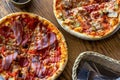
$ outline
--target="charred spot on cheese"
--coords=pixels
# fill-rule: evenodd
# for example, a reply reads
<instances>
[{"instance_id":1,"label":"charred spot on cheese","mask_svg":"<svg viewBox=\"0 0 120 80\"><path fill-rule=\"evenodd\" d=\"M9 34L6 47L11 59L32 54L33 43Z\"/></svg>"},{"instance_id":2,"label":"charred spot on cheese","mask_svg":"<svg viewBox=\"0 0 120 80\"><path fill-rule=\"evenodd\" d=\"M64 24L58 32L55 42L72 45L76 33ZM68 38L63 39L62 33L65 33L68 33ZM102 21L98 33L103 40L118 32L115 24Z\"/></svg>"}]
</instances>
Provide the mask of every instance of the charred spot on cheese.
<instances>
[{"instance_id":1,"label":"charred spot on cheese","mask_svg":"<svg viewBox=\"0 0 120 80\"><path fill-rule=\"evenodd\" d=\"M22 72L19 70L18 73L18 77L22 78L23 76Z\"/></svg>"},{"instance_id":2,"label":"charred spot on cheese","mask_svg":"<svg viewBox=\"0 0 120 80\"><path fill-rule=\"evenodd\" d=\"M29 47L28 44L26 44L22 45L23 48L27 49Z\"/></svg>"},{"instance_id":3,"label":"charred spot on cheese","mask_svg":"<svg viewBox=\"0 0 120 80\"><path fill-rule=\"evenodd\" d=\"M1 54L0 55L0 59L2 59L3 58Z\"/></svg>"},{"instance_id":4,"label":"charred spot on cheese","mask_svg":"<svg viewBox=\"0 0 120 80\"><path fill-rule=\"evenodd\" d=\"M0 45L3 41L3 38L0 34Z\"/></svg>"}]
</instances>

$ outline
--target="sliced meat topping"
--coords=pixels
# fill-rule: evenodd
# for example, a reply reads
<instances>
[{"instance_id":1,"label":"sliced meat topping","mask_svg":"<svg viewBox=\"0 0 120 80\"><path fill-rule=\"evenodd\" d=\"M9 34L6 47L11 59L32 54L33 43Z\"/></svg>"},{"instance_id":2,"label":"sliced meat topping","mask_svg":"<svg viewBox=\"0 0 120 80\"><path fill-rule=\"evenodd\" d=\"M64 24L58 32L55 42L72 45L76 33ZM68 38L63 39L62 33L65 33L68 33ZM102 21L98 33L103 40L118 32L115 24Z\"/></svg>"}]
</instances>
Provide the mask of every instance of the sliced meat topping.
<instances>
[{"instance_id":1,"label":"sliced meat topping","mask_svg":"<svg viewBox=\"0 0 120 80\"><path fill-rule=\"evenodd\" d=\"M93 12L94 11L99 10L99 4L92 4L94 5L84 6L84 9L89 13Z\"/></svg>"},{"instance_id":2,"label":"sliced meat topping","mask_svg":"<svg viewBox=\"0 0 120 80\"><path fill-rule=\"evenodd\" d=\"M7 56L3 58L2 63L2 67L4 70L8 70L10 66L14 59L15 60L17 57L18 53L16 51L15 53Z\"/></svg>"},{"instance_id":3,"label":"sliced meat topping","mask_svg":"<svg viewBox=\"0 0 120 80\"><path fill-rule=\"evenodd\" d=\"M30 34L26 34L23 36L23 40L21 44L23 48L28 48L28 42L30 38Z\"/></svg>"},{"instance_id":4,"label":"sliced meat topping","mask_svg":"<svg viewBox=\"0 0 120 80\"><path fill-rule=\"evenodd\" d=\"M17 41L17 45L20 45L22 41L23 31L23 26L20 20L16 20L18 21L15 21L12 28L14 33L14 37L15 36Z\"/></svg>"},{"instance_id":5,"label":"sliced meat topping","mask_svg":"<svg viewBox=\"0 0 120 80\"><path fill-rule=\"evenodd\" d=\"M39 22L38 23L38 18L31 18L27 15L22 15L20 16L19 17L19 18L13 22L13 26L12 29L14 33L14 35L17 41L17 45L19 45L26 46L26 45L32 34L32 33L36 27ZM22 17L23 16L25 17Z\"/></svg>"},{"instance_id":6,"label":"sliced meat topping","mask_svg":"<svg viewBox=\"0 0 120 80\"><path fill-rule=\"evenodd\" d=\"M56 41L56 37L55 33L51 32L50 33L46 33L48 34L41 39L43 40L39 40L37 43L37 45L36 49L39 50L46 48L50 46Z\"/></svg>"}]
</instances>

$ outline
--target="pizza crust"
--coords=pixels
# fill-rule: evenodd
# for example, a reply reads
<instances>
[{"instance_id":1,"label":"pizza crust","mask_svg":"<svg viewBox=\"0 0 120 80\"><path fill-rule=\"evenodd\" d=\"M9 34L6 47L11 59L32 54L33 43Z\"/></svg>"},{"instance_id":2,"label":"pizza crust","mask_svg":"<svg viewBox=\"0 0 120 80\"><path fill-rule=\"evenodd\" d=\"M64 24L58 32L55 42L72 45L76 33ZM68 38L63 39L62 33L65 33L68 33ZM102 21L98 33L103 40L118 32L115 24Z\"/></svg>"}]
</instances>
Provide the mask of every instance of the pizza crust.
<instances>
[{"instance_id":1,"label":"pizza crust","mask_svg":"<svg viewBox=\"0 0 120 80\"><path fill-rule=\"evenodd\" d=\"M58 0L54 0L53 5L53 9L55 17L62 28L66 31L72 35L85 40L100 40L108 37L112 35L120 28L120 24L119 23L114 26L115 27L111 28L113 29L108 32L103 36L96 36L88 35L84 33L80 33L71 29L69 26L63 24L63 22L60 18L59 20L57 16L58 16L56 9L56 1ZM120 16L119 18L119 22L120 22Z\"/></svg>"},{"instance_id":2,"label":"pizza crust","mask_svg":"<svg viewBox=\"0 0 120 80\"><path fill-rule=\"evenodd\" d=\"M59 45L61 49L61 59L59 63L60 65L56 72L51 76L46 79L49 80L54 80L61 74L65 67L67 63L68 59L68 53L67 55L68 51L67 53L67 47L65 39L61 32L57 29L58 28L54 26L56 25L54 25L49 21L46 19L35 14L24 12L19 12L15 13L12 13L6 16L1 19L0 20L0 24L4 22L5 20L14 16L16 16L22 14L27 14L32 17L39 17L37 18L41 21L45 21L45 23L48 24L49 29L50 28L52 28L52 32L56 33L57 39L59 41ZM37 78L36 80L38 80ZM41 80L40 78L39 80Z\"/></svg>"}]
</instances>

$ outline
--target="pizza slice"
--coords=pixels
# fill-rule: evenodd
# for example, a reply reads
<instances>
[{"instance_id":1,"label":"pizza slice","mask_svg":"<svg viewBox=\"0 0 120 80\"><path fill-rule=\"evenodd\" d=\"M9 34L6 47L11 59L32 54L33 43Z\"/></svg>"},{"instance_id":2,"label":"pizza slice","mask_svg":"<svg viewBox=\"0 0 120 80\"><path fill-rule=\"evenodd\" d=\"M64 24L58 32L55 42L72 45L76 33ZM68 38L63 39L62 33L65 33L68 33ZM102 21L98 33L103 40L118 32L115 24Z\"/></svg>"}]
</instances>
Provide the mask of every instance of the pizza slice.
<instances>
[{"instance_id":1,"label":"pizza slice","mask_svg":"<svg viewBox=\"0 0 120 80\"><path fill-rule=\"evenodd\" d=\"M56 75L55 73L54 75L55 72L59 70L60 67L63 62L63 59L65 56L66 55L61 52L63 48L63 43L59 41L61 38L60 34L55 29L48 21L45 21L44 19L42 20L43 22L39 24L36 28L32 37L32 42L29 49L27 54L30 54L31 58L31 67L30 65L31 71L32 73L36 74L36 79L40 78L41 79L47 79L48 77L48 80L50 76L52 77Z\"/></svg>"}]
</instances>

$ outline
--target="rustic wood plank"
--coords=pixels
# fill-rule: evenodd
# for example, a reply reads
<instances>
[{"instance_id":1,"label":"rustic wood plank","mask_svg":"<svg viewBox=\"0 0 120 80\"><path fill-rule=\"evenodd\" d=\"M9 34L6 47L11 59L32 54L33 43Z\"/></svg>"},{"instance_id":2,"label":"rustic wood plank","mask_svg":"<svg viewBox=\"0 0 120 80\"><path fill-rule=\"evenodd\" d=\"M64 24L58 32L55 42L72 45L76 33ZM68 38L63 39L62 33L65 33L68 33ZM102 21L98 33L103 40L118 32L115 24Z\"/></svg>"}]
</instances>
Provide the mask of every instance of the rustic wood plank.
<instances>
[{"instance_id":1,"label":"rustic wood plank","mask_svg":"<svg viewBox=\"0 0 120 80\"><path fill-rule=\"evenodd\" d=\"M79 54L80 53L84 51L96 51L107 56L109 56L115 59L120 60L120 30L116 33L110 37L106 39L98 41L88 41L80 39L77 38L64 31L57 22L55 18L53 13L53 9L52 7L53 1L51 0L32 0L31 4L27 7L23 9L18 8L14 6L13 5L13 4L8 1L10 0L0 0L0 18L10 13L15 12L21 11L25 11L38 14L39 15L43 17L44 17L49 20L56 25L63 34L65 37L67 42L68 48L69 54L68 52L69 58L68 63L65 69L61 75L57 80L72 80L71 76L72 74L72 70L73 64L76 58Z\"/></svg>"}]
</instances>

